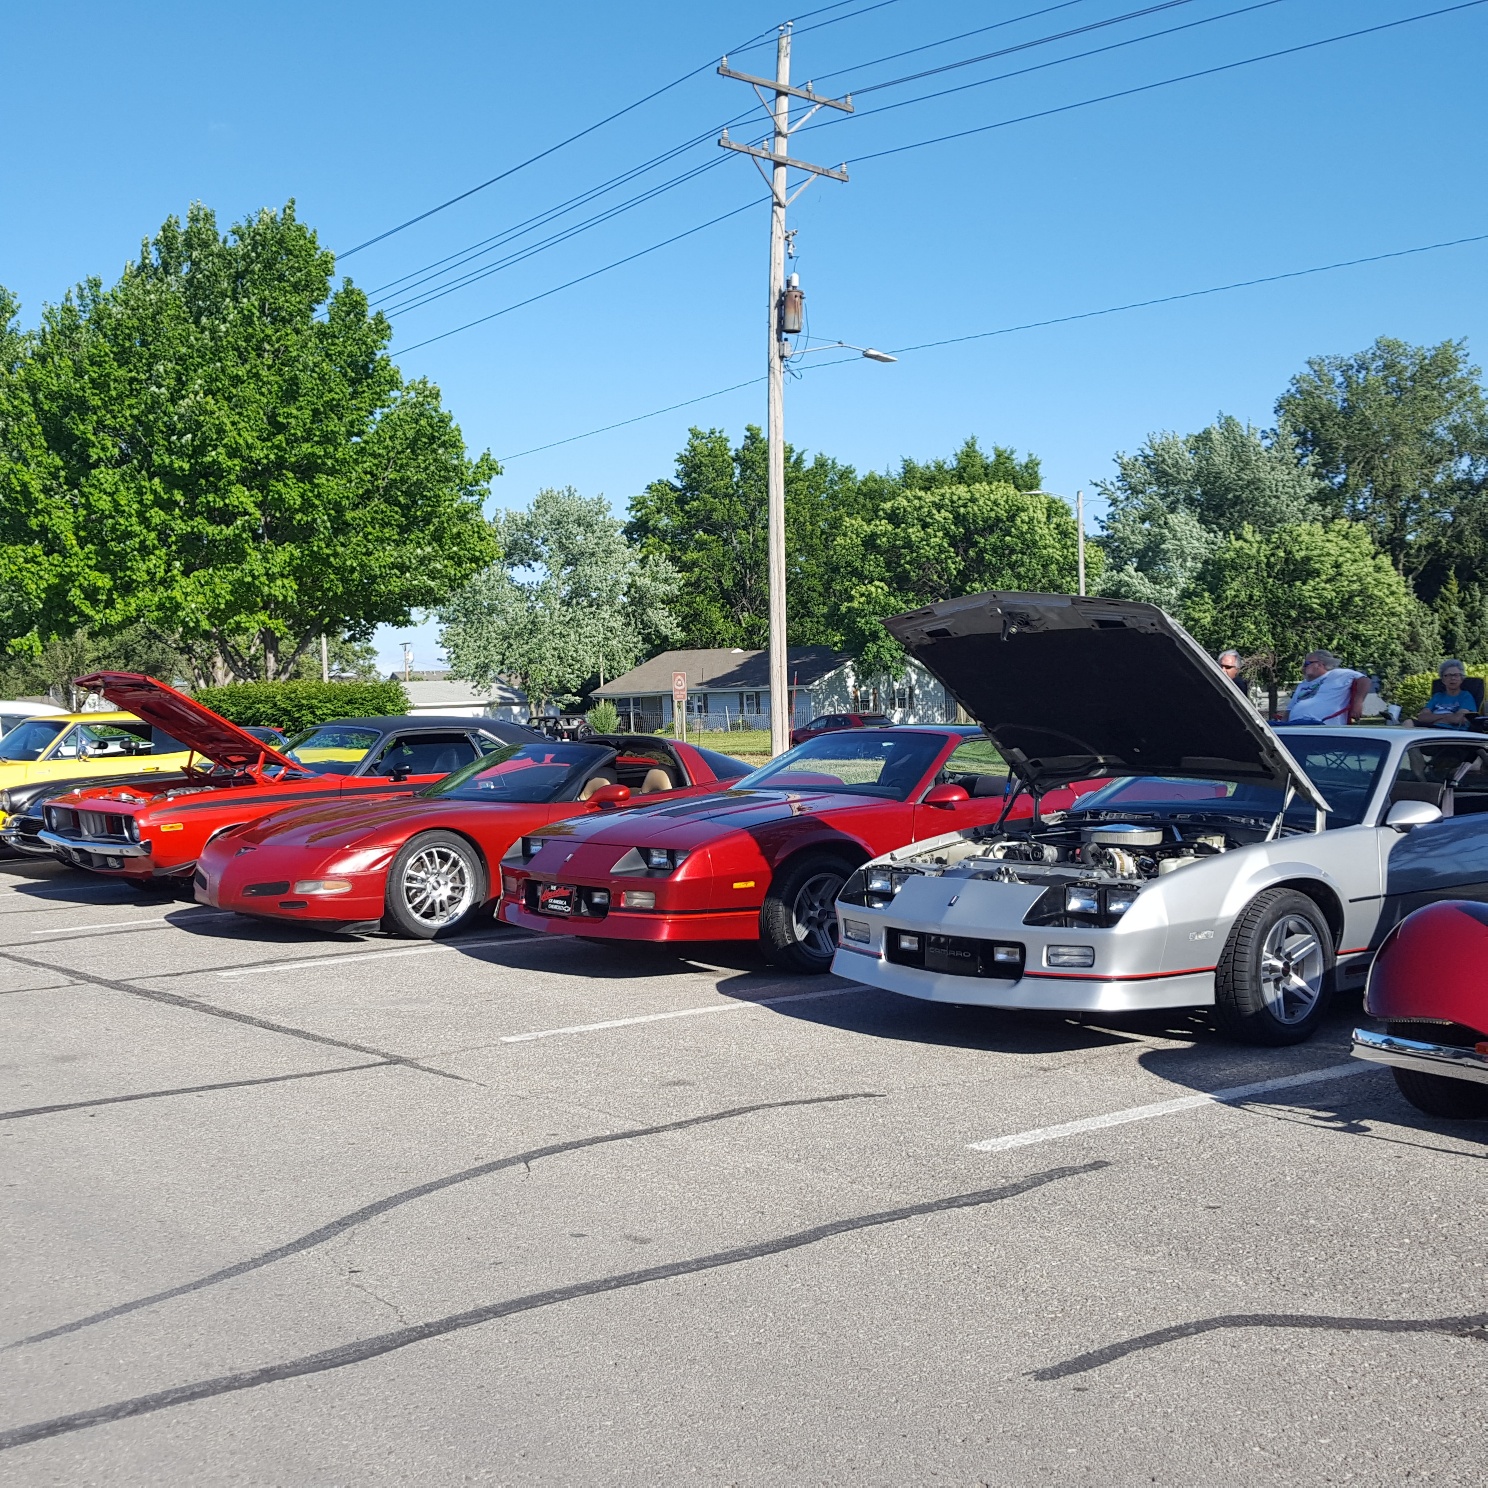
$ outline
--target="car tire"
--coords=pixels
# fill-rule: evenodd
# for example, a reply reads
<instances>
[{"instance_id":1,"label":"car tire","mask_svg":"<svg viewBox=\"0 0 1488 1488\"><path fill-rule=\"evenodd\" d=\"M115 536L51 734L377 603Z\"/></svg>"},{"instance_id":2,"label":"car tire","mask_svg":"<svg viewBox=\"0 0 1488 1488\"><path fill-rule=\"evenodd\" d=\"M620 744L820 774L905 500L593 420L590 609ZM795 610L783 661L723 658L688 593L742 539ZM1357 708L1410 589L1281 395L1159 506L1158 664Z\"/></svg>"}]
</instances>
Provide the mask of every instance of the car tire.
<instances>
[{"instance_id":1,"label":"car tire","mask_svg":"<svg viewBox=\"0 0 1488 1488\"><path fill-rule=\"evenodd\" d=\"M388 870L385 892L385 928L403 938L430 939L447 936L471 925L487 907L487 873L481 854L467 839L447 831L425 832L411 839L395 856Z\"/></svg>"},{"instance_id":2,"label":"car tire","mask_svg":"<svg viewBox=\"0 0 1488 1488\"><path fill-rule=\"evenodd\" d=\"M1273 1047L1301 1043L1310 1037L1326 1014L1333 987L1334 942L1325 918L1314 900L1293 890L1280 888L1263 891L1240 913L1231 932L1215 974L1215 1021L1223 1034L1240 1042Z\"/></svg>"},{"instance_id":3,"label":"car tire","mask_svg":"<svg viewBox=\"0 0 1488 1488\"><path fill-rule=\"evenodd\" d=\"M814 853L798 859L773 879L761 910L760 939L767 958L780 969L807 974L820 974L829 970L837 944L836 899L848 877L856 870L853 864L834 854Z\"/></svg>"},{"instance_id":4,"label":"car tire","mask_svg":"<svg viewBox=\"0 0 1488 1488\"><path fill-rule=\"evenodd\" d=\"M1429 1117L1451 1120L1488 1119L1488 1086L1473 1081L1394 1067L1392 1071L1399 1092L1408 1103ZM1401 1037L1470 1046L1479 1038L1469 1030L1445 1029L1440 1026L1406 1022L1389 1022L1387 1032Z\"/></svg>"}]
</instances>

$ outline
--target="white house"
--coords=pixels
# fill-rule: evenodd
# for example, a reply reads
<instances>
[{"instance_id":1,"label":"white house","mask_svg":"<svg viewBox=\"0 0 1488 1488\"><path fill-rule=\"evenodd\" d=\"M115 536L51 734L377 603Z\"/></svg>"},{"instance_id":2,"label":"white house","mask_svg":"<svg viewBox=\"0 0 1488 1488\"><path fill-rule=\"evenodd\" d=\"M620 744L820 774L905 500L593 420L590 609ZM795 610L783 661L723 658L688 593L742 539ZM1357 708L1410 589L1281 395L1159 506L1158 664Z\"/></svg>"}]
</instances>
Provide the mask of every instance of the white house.
<instances>
[{"instance_id":1,"label":"white house","mask_svg":"<svg viewBox=\"0 0 1488 1488\"><path fill-rule=\"evenodd\" d=\"M687 723L691 729L768 728L770 718L767 650L713 648L666 651L598 688L593 696L613 702L619 711L621 728L651 733L673 724L672 683L674 673L685 673L688 682ZM901 723L950 721L956 717L956 706L943 687L917 664L908 661L902 675L891 682L859 680L850 656L824 646L788 648L788 681L792 695L792 727L799 726L822 714L836 712L882 712Z\"/></svg>"},{"instance_id":2,"label":"white house","mask_svg":"<svg viewBox=\"0 0 1488 1488\"><path fill-rule=\"evenodd\" d=\"M469 683L451 680L447 676L404 681L399 674L393 672L391 680L400 681L410 701L409 713L413 715L486 716L513 723L525 723L530 711L526 694L502 682L479 688Z\"/></svg>"}]
</instances>

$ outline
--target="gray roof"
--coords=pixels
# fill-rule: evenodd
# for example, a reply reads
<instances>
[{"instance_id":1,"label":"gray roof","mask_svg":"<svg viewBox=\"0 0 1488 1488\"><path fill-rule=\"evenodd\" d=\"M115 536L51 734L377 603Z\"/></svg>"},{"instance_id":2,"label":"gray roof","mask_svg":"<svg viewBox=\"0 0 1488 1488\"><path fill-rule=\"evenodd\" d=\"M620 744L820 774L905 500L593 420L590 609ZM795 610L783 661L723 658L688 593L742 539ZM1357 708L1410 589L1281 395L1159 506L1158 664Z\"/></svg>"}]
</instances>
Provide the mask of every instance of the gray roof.
<instances>
[{"instance_id":1,"label":"gray roof","mask_svg":"<svg viewBox=\"0 0 1488 1488\"><path fill-rule=\"evenodd\" d=\"M767 651L732 648L708 648L666 651L596 689L597 697L629 697L671 693L673 672L684 671L691 691L764 690L769 686ZM788 647L788 684L809 687L848 663L850 656L825 645Z\"/></svg>"},{"instance_id":2,"label":"gray roof","mask_svg":"<svg viewBox=\"0 0 1488 1488\"><path fill-rule=\"evenodd\" d=\"M444 679L410 681L402 684L412 706L422 708L441 706L467 706L474 703L484 706L490 704L521 706L526 704L526 695L500 681L480 688L467 682Z\"/></svg>"}]
</instances>

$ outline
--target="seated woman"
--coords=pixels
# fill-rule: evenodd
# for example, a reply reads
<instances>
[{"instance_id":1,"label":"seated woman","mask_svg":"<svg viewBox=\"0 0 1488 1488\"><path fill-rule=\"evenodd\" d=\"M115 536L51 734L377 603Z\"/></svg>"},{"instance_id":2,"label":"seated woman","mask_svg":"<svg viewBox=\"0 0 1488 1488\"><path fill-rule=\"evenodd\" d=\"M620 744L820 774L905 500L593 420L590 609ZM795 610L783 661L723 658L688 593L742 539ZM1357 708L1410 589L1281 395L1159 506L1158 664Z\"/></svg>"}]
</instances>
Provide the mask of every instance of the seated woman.
<instances>
[{"instance_id":1,"label":"seated woman","mask_svg":"<svg viewBox=\"0 0 1488 1488\"><path fill-rule=\"evenodd\" d=\"M1416 723L1446 729L1466 730L1476 713L1474 698L1463 687L1465 668L1461 661L1454 659L1444 660L1439 668L1437 686L1423 709L1416 716Z\"/></svg>"}]
</instances>

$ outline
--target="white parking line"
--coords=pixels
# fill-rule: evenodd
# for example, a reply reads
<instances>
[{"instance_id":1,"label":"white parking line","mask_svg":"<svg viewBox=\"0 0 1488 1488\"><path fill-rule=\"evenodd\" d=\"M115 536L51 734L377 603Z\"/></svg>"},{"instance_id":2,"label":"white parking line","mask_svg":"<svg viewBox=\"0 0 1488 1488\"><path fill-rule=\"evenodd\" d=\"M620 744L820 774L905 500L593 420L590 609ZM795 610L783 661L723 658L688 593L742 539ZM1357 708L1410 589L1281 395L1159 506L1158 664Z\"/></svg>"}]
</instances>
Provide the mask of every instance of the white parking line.
<instances>
[{"instance_id":1,"label":"white parking line","mask_svg":"<svg viewBox=\"0 0 1488 1488\"><path fill-rule=\"evenodd\" d=\"M766 1008L788 1003L847 995L862 989L855 986L775 998L712 1005L657 1013L505 1036L500 1039L503 1044L537 1040L556 1036L592 1032L677 1018L739 1011L752 1008Z\"/></svg>"},{"instance_id":2,"label":"white parking line","mask_svg":"<svg viewBox=\"0 0 1488 1488\"><path fill-rule=\"evenodd\" d=\"M337 965L467 948L493 944L511 944L530 937L494 936L475 939L463 939L455 942L423 943L389 949L347 954L330 953L316 958L281 963L271 962L217 972L220 978L233 979L261 974L317 968L330 964Z\"/></svg>"},{"instance_id":3,"label":"white parking line","mask_svg":"<svg viewBox=\"0 0 1488 1488\"><path fill-rule=\"evenodd\" d=\"M1206 1093L1182 1097L968 1144L968 1150L986 1152L1007 1150L1133 1122L1143 1121L1209 1105L1234 1103L1274 1091L1370 1073L1374 1066L1364 1061L1352 1060L1347 1063Z\"/></svg>"},{"instance_id":4,"label":"white parking line","mask_svg":"<svg viewBox=\"0 0 1488 1488\"><path fill-rule=\"evenodd\" d=\"M30 932L34 935L60 935L78 932L124 928L135 928L147 925L158 926L170 924L179 925L182 921L172 920L167 916L158 916L144 919L51 927ZM209 918L231 917L227 912L209 912L204 914L193 914L183 923L192 923Z\"/></svg>"}]
</instances>

